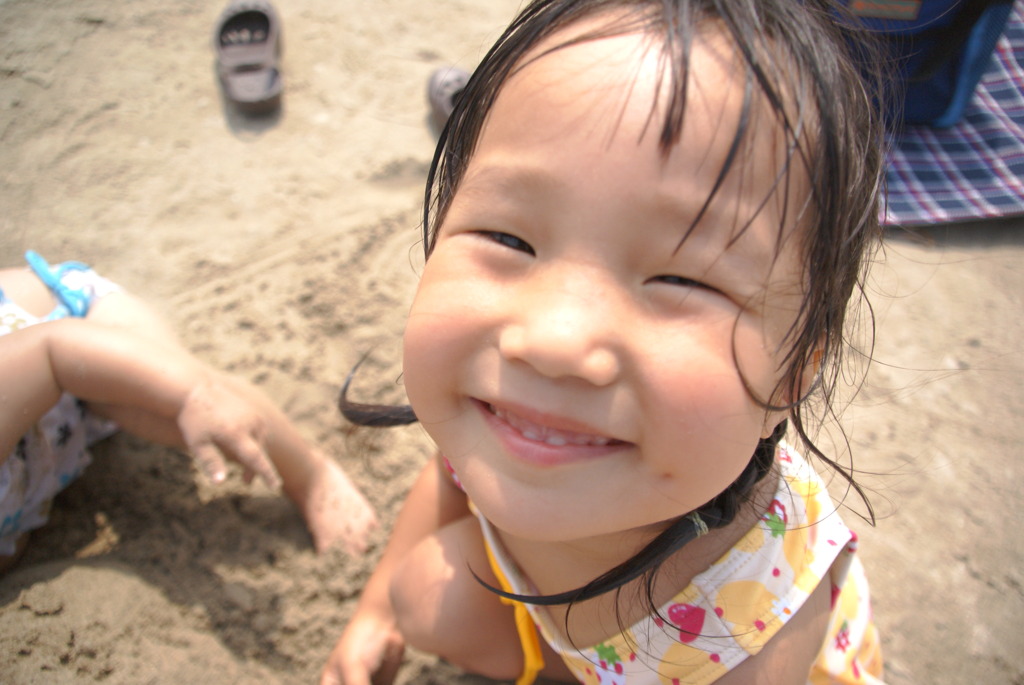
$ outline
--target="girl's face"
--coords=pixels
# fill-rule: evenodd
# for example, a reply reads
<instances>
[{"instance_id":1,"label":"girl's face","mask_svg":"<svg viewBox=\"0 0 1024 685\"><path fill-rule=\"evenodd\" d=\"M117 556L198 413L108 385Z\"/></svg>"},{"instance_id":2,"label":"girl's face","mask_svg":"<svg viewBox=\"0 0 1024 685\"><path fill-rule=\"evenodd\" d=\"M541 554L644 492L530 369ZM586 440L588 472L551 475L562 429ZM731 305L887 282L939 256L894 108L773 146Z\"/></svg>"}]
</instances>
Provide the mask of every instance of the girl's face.
<instances>
[{"instance_id":1,"label":"girl's face","mask_svg":"<svg viewBox=\"0 0 1024 685\"><path fill-rule=\"evenodd\" d=\"M707 212L680 247L680 242L710 194L733 141L743 94L742 74L726 42L713 34L694 47L683 137L666 158L657 147L661 112L650 108L662 87L657 54L639 34L585 42L538 58L513 76L500 91L426 264L405 334L404 379L415 414L452 464L477 507L503 532L529 540L568 541L660 525L701 505L727 488L748 463L757 444L784 416L767 412L750 395L768 400L780 379L781 341L793 321L802 293L796 230L783 224L783 195L772 191L784 155L775 123L753 106L753 132ZM790 179L790 206L806 191L800 179Z\"/></svg>"}]
</instances>

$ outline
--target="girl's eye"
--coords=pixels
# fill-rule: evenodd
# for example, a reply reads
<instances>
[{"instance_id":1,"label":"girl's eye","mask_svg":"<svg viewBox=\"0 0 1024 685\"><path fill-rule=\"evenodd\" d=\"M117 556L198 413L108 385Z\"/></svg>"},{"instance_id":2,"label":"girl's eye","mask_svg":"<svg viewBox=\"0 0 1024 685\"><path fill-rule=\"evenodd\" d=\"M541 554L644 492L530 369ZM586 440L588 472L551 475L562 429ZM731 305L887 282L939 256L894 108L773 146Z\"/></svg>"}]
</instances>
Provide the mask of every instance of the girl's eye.
<instances>
[{"instance_id":1,"label":"girl's eye","mask_svg":"<svg viewBox=\"0 0 1024 685\"><path fill-rule=\"evenodd\" d=\"M692 279L675 275L660 275L651 279L652 282L675 286L695 288L718 292L717 289L705 283Z\"/></svg>"},{"instance_id":2,"label":"girl's eye","mask_svg":"<svg viewBox=\"0 0 1024 685\"><path fill-rule=\"evenodd\" d=\"M480 231L479 234L488 239L501 245L517 251L523 252L535 257L535 252L530 244L514 235L508 233L497 231Z\"/></svg>"}]
</instances>

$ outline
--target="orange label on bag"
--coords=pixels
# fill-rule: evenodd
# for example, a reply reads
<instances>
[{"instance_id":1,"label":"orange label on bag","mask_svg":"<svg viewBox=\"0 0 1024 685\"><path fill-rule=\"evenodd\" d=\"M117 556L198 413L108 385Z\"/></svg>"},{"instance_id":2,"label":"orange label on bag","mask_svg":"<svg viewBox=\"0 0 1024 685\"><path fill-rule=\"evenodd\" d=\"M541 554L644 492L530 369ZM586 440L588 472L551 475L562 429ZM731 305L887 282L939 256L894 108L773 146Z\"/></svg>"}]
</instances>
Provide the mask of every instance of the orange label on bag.
<instances>
[{"instance_id":1,"label":"orange label on bag","mask_svg":"<svg viewBox=\"0 0 1024 685\"><path fill-rule=\"evenodd\" d=\"M919 14L921 6L921 0L851 0L849 7L853 15L870 18L880 18L909 21L916 20Z\"/></svg>"}]
</instances>

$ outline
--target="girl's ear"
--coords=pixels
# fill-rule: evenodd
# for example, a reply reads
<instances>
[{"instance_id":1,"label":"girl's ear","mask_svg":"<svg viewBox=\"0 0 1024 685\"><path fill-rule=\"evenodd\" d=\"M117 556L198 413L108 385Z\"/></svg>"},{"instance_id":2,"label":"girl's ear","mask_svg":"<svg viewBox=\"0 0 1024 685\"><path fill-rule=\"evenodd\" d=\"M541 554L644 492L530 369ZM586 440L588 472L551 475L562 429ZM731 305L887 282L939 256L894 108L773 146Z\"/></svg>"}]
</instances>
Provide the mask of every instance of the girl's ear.
<instances>
[{"instance_id":1,"label":"girl's ear","mask_svg":"<svg viewBox=\"0 0 1024 685\"><path fill-rule=\"evenodd\" d=\"M823 343L819 343L811 352L806 363L802 369L799 377L794 385L793 392L793 397L787 398L790 403L797 403L801 401L810 394L819 380L825 354Z\"/></svg>"},{"instance_id":2,"label":"girl's ear","mask_svg":"<svg viewBox=\"0 0 1024 685\"><path fill-rule=\"evenodd\" d=\"M789 393L781 398L783 405L791 406L801 401L811 392L818 381L824 359L824 344L818 344L811 353L807 363L801 370L800 374L794 383ZM770 437L779 423L787 418L788 410L767 411L762 432L762 438Z\"/></svg>"},{"instance_id":3,"label":"girl's ear","mask_svg":"<svg viewBox=\"0 0 1024 685\"><path fill-rule=\"evenodd\" d=\"M794 400L798 401L808 395L818 381L822 367L825 353L823 344L819 343L814 349L811 354L808 362L805 366L801 374L799 386L799 396Z\"/></svg>"}]
</instances>

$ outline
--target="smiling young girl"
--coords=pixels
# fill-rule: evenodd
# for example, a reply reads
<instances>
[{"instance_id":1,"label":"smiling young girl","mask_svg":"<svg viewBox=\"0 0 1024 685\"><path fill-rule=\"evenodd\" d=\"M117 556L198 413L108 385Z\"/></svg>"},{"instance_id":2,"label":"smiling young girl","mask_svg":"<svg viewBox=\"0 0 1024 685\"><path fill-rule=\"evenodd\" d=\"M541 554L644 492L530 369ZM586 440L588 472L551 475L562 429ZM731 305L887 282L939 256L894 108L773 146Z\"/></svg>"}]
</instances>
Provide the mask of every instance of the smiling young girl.
<instances>
[{"instance_id":1,"label":"smiling young girl","mask_svg":"<svg viewBox=\"0 0 1024 685\"><path fill-rule=\"evenodd\" d=\"M404 378L411 408L440 450L411 490L387 548L326 668L324 681L363 685L392 671L406 643L441 656L471 671L528 684L537 675L589 683L734 683L879 682L881 664L854 535L843 523L820 478L784 435L789 433L856 487L851 475L826 458L808 437L807 408L829 409L842 355L847 308L877 234L880 139L875 111L849 34L826 2L775 0L751 2L538 0L528 6L486 57L466 87L443 133L427 193L427 260L405 333ZM364 422L401 420L352 404L343 399L344 411Z\"/></svg>"}]
</instances>

